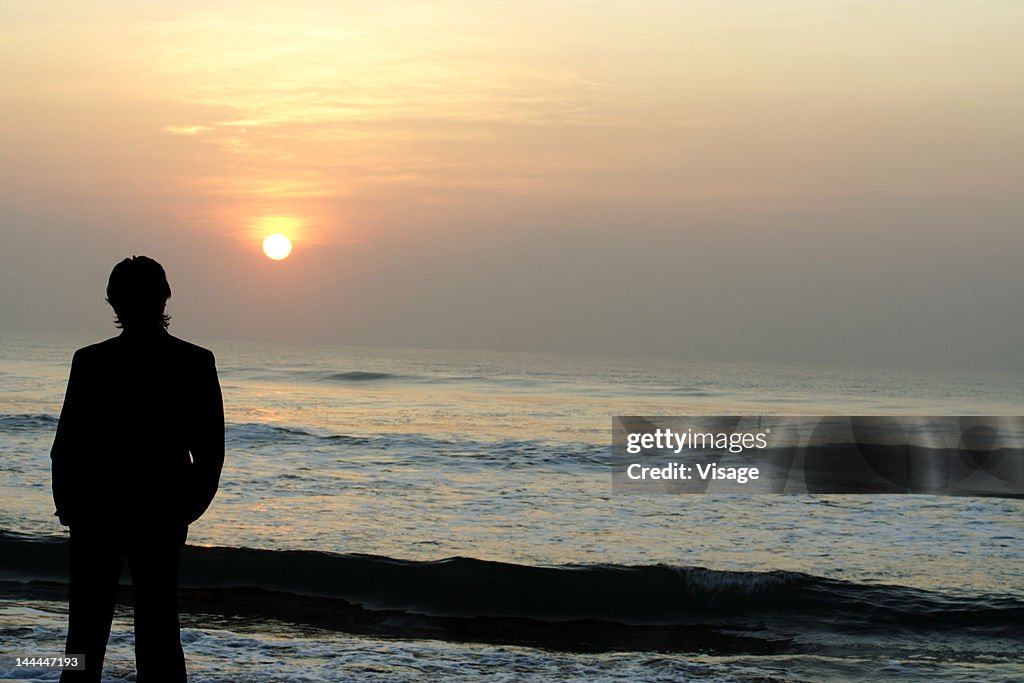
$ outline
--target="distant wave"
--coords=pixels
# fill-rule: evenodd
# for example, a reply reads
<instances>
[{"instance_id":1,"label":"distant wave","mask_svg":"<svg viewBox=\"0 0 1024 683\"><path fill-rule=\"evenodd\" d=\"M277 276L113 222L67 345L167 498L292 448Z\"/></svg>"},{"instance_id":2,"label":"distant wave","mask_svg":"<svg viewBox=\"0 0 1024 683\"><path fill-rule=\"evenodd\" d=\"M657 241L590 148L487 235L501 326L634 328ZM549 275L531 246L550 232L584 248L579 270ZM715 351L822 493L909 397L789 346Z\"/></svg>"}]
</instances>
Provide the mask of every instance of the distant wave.
<instances>
[{"instance_id":1,"label":"distant wave","mask_svg":"<svg viewBox=\"0 0 1024 683\"><path fill-rule=\"evenodd\" d=\"M590 465L606 467L611 464L610 448L606 446L573 442L552 443L536 440L473 441L464 438L457 442L414 433L384 434L361 436L342 434L319 434L297 427L256 423L236 423L226 425L227 446L237 448L277 447L284 445L300 446L307 443L310 448L344 449L352 446L375 450L399 451L421 457L452 458L467 462L487 463L509 468L532 467L543 465Z\"/></svg>"},{"instance_id":2,"label":"distant wave","mask_svg":"<svg viewBox=\"0 0 1024 683\"><path fill-rule=\"evenodd\" d=\"M534 386L538 384L537 380L533 378L522 377L471 375L434 375L400 374L381 372L353 370L338 372L311 372L308 376L317 381L341 383L401 382L408 384L455 384L478 383L504 385L512 387Z\"/></svg>"},{"instance_id":3,"label":"distant wave","mask_svg":"<svg viewBox=\"0 0 1024 683\"><path fill-rule=\"evenodd\" d=\"M552 377L519 376L499 373L493 374L395 373L366 370L307 369L280 369L261 367L221 367L222 377L245 381L321 384L368 384L372 383L417 385L478 384L493 386L505 386L515 390L565 384L564 380Z\"/></svg>"},{"instance_id":4,"label":"distant wave","mask_svg":"<svg viewBox=\"0 0 1024 683\"><path fill-rule=\"evenodd\" d=\"M342 382L366 382L395 379L403 379L402 376L389 373L361 371L349 371L345 372L335 372L322 375L322 379L329 381Z\"/></svg>"},{"instance_id":5,"label":"distant wave","mask_svg":"<svg viewBox=\"0 0 1024 683\"><path fill-rule=\"evenodd\" d=\"M684 634L692 646L694 634L719 630L776 635L769 642L804 632L834 631L851 634L957 631L988 638L1013 638L1024 618L1024 602L1009 597L955 595L891 585L871 585L784 571L732 572L697 567L597 565L529 566L458 557L435 561L410 561L370 555L343 555L311 551L277 551L242 548L187 546L183 554L181 585L209 610L213 603L240 606L255 616L288 618L357 631L385 619L404 619L404 629L454 628L453 623L541 638L543 634L598 639L610 633L645 643L663 642L667 634ZM66 549L62 539L0 532L0 576L7 581L64 582ZM749 638L743 637L739 649L755 647Z\"/></svg>"},{"instance_id":6,"label":"distant wave","mask_svg":"<svg viewBox=\"0 0 1024 683\"><path fill-rule=\"evenodd\" d=\"M301 439L316 439L321 437L306 430L296 427L259 423L228 423L225 428L226 436L229 445L233 442L245 444L252 442L266 442L279 443L283 441Z\"/></svg>"},{"instance_id":7,"label":"distant wave","mask_svg":"<svg viewBox=\"0 0 1024 683\"><path fill-rule=\"evenodd\" d=\"M678 387L667 390L671 393L676 395L692 397L708 397L717 395L718 392L708 390L697 387L687 386L689 387Z\"/></svg>"},{"instance_id":8,"label":"distant wave","mask_svg":"<svg viewBox=\"0 0 1024 683\"><path fill-rule=\"evenodd\" d=\"M55 429L58 421L57 417L45 414L0 414L0 431L20 431L43 430L51 430Z\"/></svg>"}]
</instances>

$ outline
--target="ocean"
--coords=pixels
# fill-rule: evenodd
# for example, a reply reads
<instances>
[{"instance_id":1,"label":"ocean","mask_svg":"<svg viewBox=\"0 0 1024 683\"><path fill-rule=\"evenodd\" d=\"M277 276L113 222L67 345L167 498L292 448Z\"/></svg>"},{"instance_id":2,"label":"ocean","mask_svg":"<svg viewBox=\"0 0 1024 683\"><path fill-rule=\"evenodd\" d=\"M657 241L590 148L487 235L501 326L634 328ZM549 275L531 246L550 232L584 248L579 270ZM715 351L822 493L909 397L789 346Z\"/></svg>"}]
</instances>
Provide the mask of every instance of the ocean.
<instances>
[{"instance_id":1,"label":"ocean","mask_svg":"<svg viewBox=\"0 0 1024 683\"><path fill-rule=\"evenodd\" d=\"M227 456L220 490L209 512L190 529L181 577L183 638L191 681L703 681L1024 681L1024 503L1022 499L893 495L614 495L611 477L611 416L622 415L1021 415L1024 375L741 364L584 356L343 347L192 339L216 352L225 401ZM13 666L12 656L53 656L63 651L67 588L62 579L66 533L53 516L48 457L73 350L97 339L7 332L0 350L0 680L55 680L56 675ZM118 606L104 680L134 680L130 606Z\"/></svg>"}]
</instances>

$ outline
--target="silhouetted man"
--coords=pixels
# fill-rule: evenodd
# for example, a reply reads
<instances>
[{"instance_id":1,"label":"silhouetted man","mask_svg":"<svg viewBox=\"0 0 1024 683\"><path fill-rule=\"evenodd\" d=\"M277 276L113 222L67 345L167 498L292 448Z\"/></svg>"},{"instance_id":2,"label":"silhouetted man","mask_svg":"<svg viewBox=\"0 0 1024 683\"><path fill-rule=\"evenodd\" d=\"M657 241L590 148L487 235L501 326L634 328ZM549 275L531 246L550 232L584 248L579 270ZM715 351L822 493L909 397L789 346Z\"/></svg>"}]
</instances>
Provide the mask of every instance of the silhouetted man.
<instances>
[{"instance_id":1,"label":"silhouetted man","mask_svg":"<svg viewBox=\"0 0 1024 683\"><path fill-rule=\"evenodd\" d=\"M112 270L107 287L107 301L113 308L121 335L78 350L74 355L67 390L52 450L53 495L60 523L70 527L70 576L69 625L66 654L84 655L86 671L64 671L60 681L99 681L113 614L119 577L127 558L132 579L138 683L187 680L177 614L177 590L180 554L190 524L201 516L216 494L224 457L224 423L222 399L212 352L169 335L165 305L171 293L163 268L154 260L141 256L123 260Z\"/></svg>"}]
</instances>

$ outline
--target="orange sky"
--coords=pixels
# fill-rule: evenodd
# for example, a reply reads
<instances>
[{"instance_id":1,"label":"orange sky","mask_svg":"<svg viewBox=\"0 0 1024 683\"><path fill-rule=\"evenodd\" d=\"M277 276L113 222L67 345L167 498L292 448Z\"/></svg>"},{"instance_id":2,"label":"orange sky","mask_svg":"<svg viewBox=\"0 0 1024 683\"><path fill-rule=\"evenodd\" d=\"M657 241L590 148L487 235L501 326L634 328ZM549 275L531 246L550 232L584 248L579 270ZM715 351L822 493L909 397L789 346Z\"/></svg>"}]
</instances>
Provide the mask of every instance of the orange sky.
<instances>
[{"instance_id":1,"label":"orange sky","mask_svg":"<svg viewBox=\"0 0 1024 683\"><path fill-rule=\"evenodd\" d=\"M849 334L871 324L889 328L937 297L971 310L1020 280L1006 272L1020 248L1024 52L1019 48L1024 6L1014 2L861 2L720 0L715 2L288 2L182 2L169 7L96 1L4 4L1 187L8 244L4 289L42 291L71 327L91 326L98 310L84 292L128 251L163 257L198 334L265 336L286 327L296 336L345 342L603 351L758 358L734 319L753 314L769 358L860 360ZM899 362L941 327L941 305L892 339L900 353L872 352L860 359ZM287 232L295 242L294 256L271 272L258 246L268 232ZM53 327L45 311L9 295L2 303L13 326ZM1022 328L1004 318L973 322L993 326L990 354L1010 354L1001 341ZM836 292L827 302L804 291L813 278L828 278ZM847 333L806 343L825 315ZM708 320L711 331L665 322L664 311ZM880 303L893 288L910 298L899 311ZM948 283L980 270L982 281L959 288ZM956 342L955 356L970 365L971 344ZM619 321L607 314L612 304L630 309ZM782 266L772 271L758 253Z\"/></svg>"}]
</instances>

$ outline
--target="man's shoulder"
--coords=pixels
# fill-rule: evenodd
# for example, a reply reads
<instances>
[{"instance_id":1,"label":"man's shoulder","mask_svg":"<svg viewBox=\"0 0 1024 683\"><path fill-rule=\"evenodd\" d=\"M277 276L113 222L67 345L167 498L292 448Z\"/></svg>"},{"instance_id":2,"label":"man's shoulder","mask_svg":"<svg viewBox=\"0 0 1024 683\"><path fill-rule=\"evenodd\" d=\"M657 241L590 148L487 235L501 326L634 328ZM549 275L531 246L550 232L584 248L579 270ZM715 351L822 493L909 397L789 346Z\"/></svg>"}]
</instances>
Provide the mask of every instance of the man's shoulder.
<instances>
[{"instance_id":1,"label":"man's shoulder","mask_svg":"<svg viewBox=\"0 0 1024 683\"><path fill-rule=\"evenodd\" d=\"M205 360L214 361L214 355L212 351L203 347L193 343L168 334L167 337L168 343L174 352L184 356L193 357L198 360Z\"/></svg>"},{"instance_id":2,"label":"man's shoulder","mask_svg":"<svg viewBox=\"0 0 1024 683\"><path fill-rule=\"evenodd\" d=\"M113 337L102 341L79 348L74 353L74 360L83 361L93 358L103 356L112 352L117 342L118 337Z\"/></svg>"}]
</instances>

